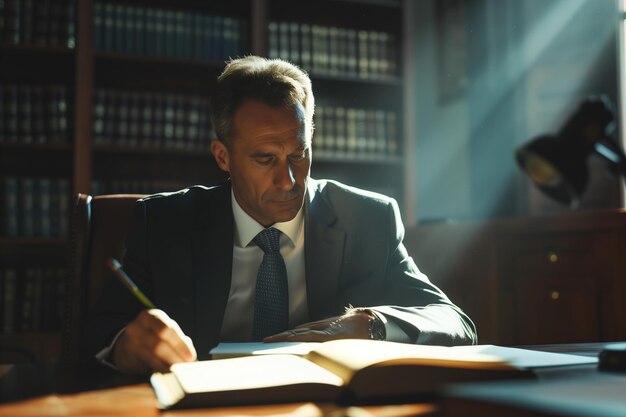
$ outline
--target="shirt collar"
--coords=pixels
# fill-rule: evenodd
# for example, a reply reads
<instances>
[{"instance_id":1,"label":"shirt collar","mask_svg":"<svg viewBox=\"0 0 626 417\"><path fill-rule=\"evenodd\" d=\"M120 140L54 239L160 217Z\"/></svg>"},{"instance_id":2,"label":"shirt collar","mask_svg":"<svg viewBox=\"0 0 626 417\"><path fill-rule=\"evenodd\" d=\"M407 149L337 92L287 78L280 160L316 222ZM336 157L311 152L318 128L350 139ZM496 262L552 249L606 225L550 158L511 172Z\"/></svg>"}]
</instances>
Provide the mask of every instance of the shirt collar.
<instances>
[{"instance_id":1,"label":"shirt collar","mask_svg":"<svg viewBox=\"0 0 626 417\"><path fill-rule=\"evenodd\" d=\"M246 247L258 233L265 229L264 227L245 212L238 203L231 189L231 197L233 214L235 226L234 241L235 246ZM303 211L302 206L295 217L291 221L275 223L271 226L279 230L289 238L294 247L303 229Z\"/></svg>"}]
</instances>

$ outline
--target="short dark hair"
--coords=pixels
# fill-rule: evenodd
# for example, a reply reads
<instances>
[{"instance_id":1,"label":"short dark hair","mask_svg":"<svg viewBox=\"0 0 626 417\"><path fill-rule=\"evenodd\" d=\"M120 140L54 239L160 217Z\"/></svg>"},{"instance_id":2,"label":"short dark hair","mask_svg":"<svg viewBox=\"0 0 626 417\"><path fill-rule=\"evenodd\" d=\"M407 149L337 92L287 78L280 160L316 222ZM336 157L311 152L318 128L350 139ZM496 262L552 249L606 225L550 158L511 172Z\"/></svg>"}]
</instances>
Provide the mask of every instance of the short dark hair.
<instances>
[{"instance_id":1,"label":"short dark hair","mask_svg":"<svg viewBox=\"0 0 626 417\"><path fill-rule=\"evenodd\" d=\"M246 99L255 99L271 106L296 106L299 102L304 111L306 133L308 138L312 138L313 128L314 100L311 82L308 74L295 65L280 59L271 59L255 56L247 56L242 58L233 59L228 62L224 70L218 77L216 87L211 97L209 109L212 124L216 134L217 138L229 146L236 133L233 126L234 116L241 103Z\"/></svg>"}]
</instances>

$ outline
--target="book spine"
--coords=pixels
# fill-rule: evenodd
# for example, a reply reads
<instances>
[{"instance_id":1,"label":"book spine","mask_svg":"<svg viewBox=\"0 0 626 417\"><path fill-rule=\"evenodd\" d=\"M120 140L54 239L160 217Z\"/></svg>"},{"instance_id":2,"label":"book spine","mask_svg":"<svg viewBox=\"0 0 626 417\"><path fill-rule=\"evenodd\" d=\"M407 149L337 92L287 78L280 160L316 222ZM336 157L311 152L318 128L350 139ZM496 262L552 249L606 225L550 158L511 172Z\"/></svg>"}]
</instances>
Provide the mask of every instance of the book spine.
<instances>
[{"instance_id":1,"label":"book spine","mask_svg":"<svg viewBox=\"0 0 626 417\"><path fill-rule=\"evenodd\" d=\"M29 177L22 177L20 180L20 186L21 210L22 214L21 221L21 235L27 237L31 237L35 235L35 210L34 179Z\"/></svg>"},{"instance_id":2,"label":"book spine","mask_svg":"<svg viewBox=\"0 0 626 417\"><path fill-rule=\"evenodd\" d=\"M16 237L20 234L19 227L21 212L20 214L18 199L18 179L15 177L3 177L3 216L5 224L4 225L4 235L8 237Z\"/></svg>"},{"instance_id":3,"label":"book spine","mask_svg":"<svg viewBox=\"0 0 626 417\"><path fill-rule=\"evenodd\" d=\"M37 144L43 144L48 142L48 140L45 122L45 97L43 87L33 87L31 92L32 102L32 128L33 142Z\"/></svg>"},{"instance_id":4,"label":"book spine","mask_svg":"<svg viewBox=\"0 0 626 417\"><path fill-rule=\"evenodd\" d=\"M134 48L131 52L138 54L146 54L146 27L147 9L138 6L135 10L134 19L135 17L134 30L134 35L135 39Z\"/></svg>"},{"instance_id":5,"label":"book spine","mask_svg":"<svg viewBox=\"0 0 626 417\"><path fill-rule=\"evenodd\" d=\"M5 102L6 98L5 87L0 83L0 144L6 142L6 125L5 120L7 117L6 106ZM2 33L0 31L0 36Z\"/></svg>"},{"instance_id":6,"label":"book spine","mask_svg":"<svg viewBox=\"0 0 626 417\"><path fill-rule=\"evenodd\" d=\"M65 46L71 49L75 48L76 44L76 4L75 0L65 0L64 9L65 7L64 24L66 29L65 34Z\"/></svg>"},{"instance_id":7,"label":"book spine","mask_svg":"<svg viewBox=\"0 0 626 417\"><path fill-rule=\"evenodd\" d=\"M125 9L123 27L124 36L124 40L123 51L129 54L136 54L137 47L136 44L136 35L135 31L136 17L136 7L130 6L126 6Z\"/></svg>"},{"instance_id":8,"label":"book spine","mask_svg":"<svg viewBox=\"0 0 626 417\"><path fill-rule=\"evenodd\" d=\"M46 237L52 237L51 228L51 182L50 178L40 178L38 181L38 186L39 214L39 235Z\"/></svg>"},{"instance_id":9,"label":"book spine","mask_svg":"<svg viewBox=\"0 0 626 417\"><path fill-rule=\"evenodd\" d=\"M1 2L0 0L0 43L4 43L5 41L5 26L6 4L6 0L2 0ZM1 297L0 295L0 299L2 299Z\"/></svg>"},{"instance_id":10,"label":"book spine","mask_svg":"<svg viewBox=\"0 0 626 417\"><path fill-rule=\"evenodd\" d=\"M3 310L3 333L14 333L16 329L17 292L18 278L16 268L6 268L4 273Z\"/></svg>"},{"instance_id":11,"label":"book spine","mask_svg":"<svg viewBox=\"0 0 626 417\"><path fill-rule=\"evenodd\" d=\"M71 197L70 190L70 184L68 179L62 178L58 180L59 182L59 233L60 237L65 238L68 236L69 227L70 209L70 201Z\"/></svg>"},{"instance_id":12,"label":"book spine","mask_svg":"<svg viewBox=\"0 0 626 417\"><path fill-rule=\"evenodd\" d=\"M346 125L347 142L347 146L349 151L349 156L356 158L360 157L359 152L359 144L357 134L357 127L356 110L350 107L346 112L346 117L345 121Z\"/></svg>"},{"instance_id":13,"label":"book spine","mask_svg":"<svg viewBox=\"0 0 626 417\"><path fill-rule=\"evenodd\" d=\"M36 278L35 277L35 269L32 267L27 267L24 272L23 279L20 280L21 288L19 292L20 310L18 314L19 318L18 319L19 325L17 326L18 330L25 332L34 331L34 311Z\"/></svg>"},{"instance_id":14,"label":"book spine","mask_svg":"<svg viewBox=\"0 0 626 417\"><path fill-rule=\"evenodd\" d=\"M22 0L5 0L5 40L11 44L17 44L21 43L21 22L22 4Z\"/></svg>"},{"instance_id":15,"label":"book spine","mask_svg":"<svg viewBox=\"0 0 626 417\"><path fill-rule=\"evenodd\" d=\"M116 136L115 134L116 145L124 147L129 147L130 143L128 133L129 104L129 95L125 92L118 92L118 104L117 119L116 123L117 127Z\"/></svg>"},{"instance_id":16,"label":"book spine","mask_svg":"<svg viewBox=\"0 0 626 417\"><path fill-rule=\"evenodd\" d=\"M128 143L130 147L134 148L139 146L139 140L141 103L139 93L129 93L129 107L128 130Z\"/></svg>"},{"instance_id":17,"label":"book spine","mask_svg":"<svg viewBox=\"0 0 626 417\"><path fill-rule=\"evenodd\" d=\"M63 5L59 2L62 0L51 0L50 5L50 19L48 35L49 39L49 45L54 46L59 46L63 45L62 39L63 37L64 18L64 14Z\"/></svg>"},{"instance_id":18,"label":"book spine","mask_svg":"<svg viewBox=\"0 0 626 417\"><path fill-rule=\"evenodd\" d=\"M113 20L112 24L113 38L113 45L112 50L119 52L125 52L125 45L126 41L125 32L126 13L127 7L120 4L118 4L113 7Z\"/></svg>"},{"instance_id":19,"label":"book spine","mask_svg":"<svg viewBox=\"0 0 626 417\"><path fill-rule=\"evenodd\" d=\"M57 278L55 268L50 266L48 266L43 268L42 275L43 273L42 283L40 312L41 322L40 329L43 331L54 331L59 329L59 323L57 315L57 308L56 304L58 304L56 286L57 288Z\"/></svg>"},{"instance_id":20,"label":"book spine","mask_svg":"<svg viewBox=\"0 0 626 417\"><path fill-rule=\"evenodd\" d=\"M139 139L140 141L139 146L146 149L154 147L152 143L153 139L153 131L152 127L153 121L153 110L152 95L148 94L143 94L139 97L140 105L139 124L140 128Z\"/></svg>"},{"instance_id":21,"label":"book spine","mask_svg":"<svg viewBox=\"0 0 626 417\"><path fill-rule=\"evenodd\" d=\"M30 86L21 86L18 93L19 95L18 110L19 114L18 137L19 142L26 144L33 144L32 123L32 95Z\"/></svg>"},{"instance_id":22,"label":"book spine","mask_svg":"<svg viewBox=\"0 0 626 417\"><path fill-rule=\"evenodd\" d=\"M94 145L99 146L103 144L104 140L105 112L105 105L106 91L99 89L94 90L93 109L93 123L92 127L93 141Z\"/></svg>"},{"instance_id":23,"label":"book spine","mask_svg":"<svg viewBox=\"0 0 626 417\"><path fill-rule=\"evenodd\" d=\"M115 22L114 22L116 18L115 13L116 13L114 4L109 3L105 3L103 7L104 8L103 15L103 42L102 49L106 51L111 51L115 49L114 41L115 42L114 36Z\"/></svg>"},{"instance_id":24,"label":"book spine","mask_svg":"<svg viewBox=\"0 0 626 417\"><path fill-rule=\"evenodd\" d=\"M49 35L50 15L50 0L38 0L35 4L35 8L34 12L35 14L34 43L41 46L49 45L49 40L48 33Z\"/></svg>"},{"instance_id":25,"label":"book spine","mask_svg":"<svg viewBox=\"0 0 626 417\"><path fill-rule=\"evenodd\" d=\"M15 85L8 85L5 90L5 99L6 121L5 125L6 132L5 141L8 143L18 143L19 112L18 107L18 87Z\"/></svg>"},{"instance_id":26,"label":"book spine","mask_svg":"<svg viewBox=\"0 0 626 417\"><path fill-rule=\"evenodd\" d=\"M20 42L27 44L32 44L34 40L34 0L22 0L22 6L20 20Z\"/></svg>"},{"instance_id":27,"label":"book spine","mask_svg":"<svg viewBox=\"0 0 626 417\"><path fill-rule=\"evenodd\" d=\"M387 131L385 123L385 112L382 110L377 110L374 115L375 121L375 136L377 143L377 152L382 155L390 155L388 151L388 142Z\"/></svg>"},{"instance_id":28,"label":"book spine","mask_svg":"<svg viewBox=\"0 0 626 417\"><path fill-rule=\"evenodd\" d=\"M185 126L186 100L180 96L176 96L174 99L175 116L174 123L174 147L178 149L182 149L186 148L185 137L186 131Z\"/></svg>"},{"instance_id":29,"label":"book spine","mask_svg":"<svg viewBox=\"0 0 626 417\"><path fill-rule=\"evenodd\" d=\"M169 57L173 57L177 55L176 46L176 28L176 12L168 10L162 12L164 21L163 25L165 46L163 51L159 54Z\"/></svg>"},{"instance_id":30,"label":"book spine","mask_svg":"<svg viewBox=\"0 0 626 417\"><path fill-rule=\"evenodd\" d=\"M345 109L341 107L335 107L334 110L333 118L335 130L335 136L336 156L347 158L352 156L349 153L346 128L345 121L346 114L345 113Z\"/></svg>"},{"instance_id":31,"label":"book spine","mask_svg":"<svg viewBox=\"0 0 626 417\"><path fill-rule=\"evenodd\" d=\"M104 6L100 1L95 1L93 8L93 34L92 32L94 50L98 51L104 49L104 37L105 33L104 22Z\"/></svg>"},{"instance_id":32,"label":"book spine","mask_svg":"<svg viewBox=\"0 0 626 417\"><path fill-rule=\"evenodd\" d=\"M312 38L311 29L310 25L306 24L301 24L300 27L301 36L300 34L301 44L300 42L301 48L300 55L302 67L306 70L310 72L312 64L311 62L312 56Z\"/></svg>"},{"instance_id":33,"label":"book spine","mask_svg":"<svg viewBox=\"0 0 626 417\"><path fill-rule=\"evenodd\" d=\"M389 111L391 112L387 112L387 121L386 125L387 137L387 151L389 155L395 156L399 154L398 138L397 133L397 117L395 112Z\"/></svg>"},{"instance_id":34,"label":"book spine","mask_svg":"<svg viewBox=\"0 0 626 417\"><path fill-rule=\"evenodd\" d=\"M54 305L56 308L54 324L53 323L54 329L60 329L62 323L64 318L65 310L65 296L67 289L68 272L66 268L58 267L54 269L56 278L55 282L56 286L56 295Z\"/></svg>"}]
</instances>

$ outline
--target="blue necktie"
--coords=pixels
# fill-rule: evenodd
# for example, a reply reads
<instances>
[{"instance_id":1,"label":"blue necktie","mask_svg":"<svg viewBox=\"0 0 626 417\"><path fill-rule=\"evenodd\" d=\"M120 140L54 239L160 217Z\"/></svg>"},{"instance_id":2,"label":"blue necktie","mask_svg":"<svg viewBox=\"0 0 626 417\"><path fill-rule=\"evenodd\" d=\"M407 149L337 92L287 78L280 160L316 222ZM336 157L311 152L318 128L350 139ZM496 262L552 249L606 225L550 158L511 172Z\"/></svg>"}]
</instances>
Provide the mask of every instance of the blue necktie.
<instances>
[{"instance_id":1,"label":"blue necktie","mask_svg":"<svg viewBox=\"0 0 626 417\"><path fill-rule=\"evenodd\" d=\"M288 329L289 309L289 300L287 274L285 264L279 250L280 246L279 241L281 232L274 228L268 228L259 233L253 240L264 252L263 259L258 271L257 276L253 328L253 340L258 341L267 336L282 332Z\"/></svg>"}]
</instances>

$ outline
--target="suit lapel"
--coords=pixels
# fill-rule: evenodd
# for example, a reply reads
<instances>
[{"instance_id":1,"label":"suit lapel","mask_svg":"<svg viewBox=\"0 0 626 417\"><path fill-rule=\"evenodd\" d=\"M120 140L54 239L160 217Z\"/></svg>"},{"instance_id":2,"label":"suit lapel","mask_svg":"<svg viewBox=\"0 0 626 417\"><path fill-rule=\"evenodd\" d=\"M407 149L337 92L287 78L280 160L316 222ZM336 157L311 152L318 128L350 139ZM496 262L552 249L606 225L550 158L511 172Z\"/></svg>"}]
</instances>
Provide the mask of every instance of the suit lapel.
<instances>
[{"instance_id":1,"label":"suit lapel","mask_svg":"<svg viewBox=\"0 0 626 417\"><path fill-rule=\"evenodd\" d=\"M326 200L321 188L316 180L309 179L308 194L305 217L305 261L307 300L310 320L317 320L343 313L338 310L337 300L339 275L343 258L344 245L346 236L345 231L331 226L336 222L336 216Z\"/></svg>"},{"instance_id":2,"label":"suit lapel","mask_svg":"<svg viewBox=\"0 0 626 417\"><path fill-rule=\"evenodd\" d=\"M233 247L233 222L230 194L230 186L223 186L211 194L207 193L208 198L199 205L196 214L196 223L200 227L191 236L193 252L195 292L195 316L196 348L200 359L206 358L211 347L218 343L224 313L230 289L232 269Z\"/></svg>"}]
</instances>

